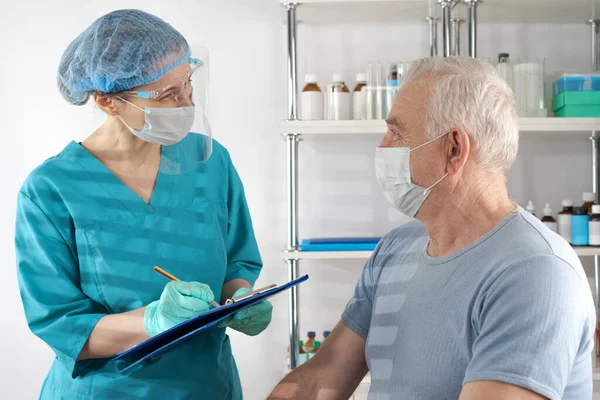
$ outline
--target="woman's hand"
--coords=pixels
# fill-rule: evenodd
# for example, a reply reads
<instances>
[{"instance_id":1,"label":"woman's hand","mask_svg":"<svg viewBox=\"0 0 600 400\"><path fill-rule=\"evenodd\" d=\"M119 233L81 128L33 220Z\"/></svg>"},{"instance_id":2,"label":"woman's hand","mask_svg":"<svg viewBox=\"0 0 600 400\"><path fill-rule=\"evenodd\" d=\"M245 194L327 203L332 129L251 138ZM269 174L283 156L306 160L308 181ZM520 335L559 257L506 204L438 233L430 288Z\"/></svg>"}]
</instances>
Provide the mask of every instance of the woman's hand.
<instances>
[{"instance_id":1,"label":"woman's hand","mask_svg":"<svg viewBox=\"0 0 600 400\"><path fill-rule=\"evenodd\" d=\"M272 306L270 302L266 300L240 311L218 324L219 327L229 327L250 336L255 336L265 330L270 323L272 318ZM253 290L249 288L244 287L237 290L232 298L243 296Z\"/></svg>"},{"instance_id":2,"label":"woman's hand","mask_svg":"<svg viewBox=\"0 0 600 400\"><path fill-rule=\"evenodd\" d=\"M174 281L167 284L161 295L160 299L148 305L144 314L144 329L150 337L154 336L171 328L178 324L203 313L210 309L210 302L214 300L214 296L212 291L208 285L197 282Z\"/></svg>"}]
</instances>

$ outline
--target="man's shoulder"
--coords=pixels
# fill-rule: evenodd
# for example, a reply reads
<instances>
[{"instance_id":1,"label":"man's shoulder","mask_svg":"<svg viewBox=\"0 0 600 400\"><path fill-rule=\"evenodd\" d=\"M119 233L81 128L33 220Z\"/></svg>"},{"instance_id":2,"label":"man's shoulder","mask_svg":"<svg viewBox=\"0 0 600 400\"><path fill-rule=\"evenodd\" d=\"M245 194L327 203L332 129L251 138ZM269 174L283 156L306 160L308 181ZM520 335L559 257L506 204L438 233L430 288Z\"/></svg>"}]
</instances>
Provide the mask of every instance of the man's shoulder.
<instances>
[{"instance_id":1,"label":"man's shoulder","mask_svg":"<svg viewBox=\"0 0 600 400\"><path fill-rule=\"evenodd\" d=\"M540 263L542 268L567 268L572 270L582 279L586 278L579 258L575 251L561 236L547 228L540 220L526 211L517 211L517 214L500 234L499 240L493 242L494 248L489 249L490 253L503 258L506 265L529 263Z\"/></svg>"}]
</instances>

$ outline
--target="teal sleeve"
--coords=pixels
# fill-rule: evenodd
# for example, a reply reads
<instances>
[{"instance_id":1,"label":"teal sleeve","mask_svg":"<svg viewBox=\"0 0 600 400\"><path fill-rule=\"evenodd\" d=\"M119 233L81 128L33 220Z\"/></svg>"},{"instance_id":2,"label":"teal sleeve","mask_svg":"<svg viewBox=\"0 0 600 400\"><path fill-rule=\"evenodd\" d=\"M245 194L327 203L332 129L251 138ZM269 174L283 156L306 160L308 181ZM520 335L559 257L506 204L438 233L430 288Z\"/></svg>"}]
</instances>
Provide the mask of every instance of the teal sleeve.
<instances>
[{"instance_id":1,"label":"teal sleeve","mask_svg":"<svg viewBox=\"0 0 600 400\"><path fill-rule=\"evenodd\" d=\"M72 374L74 378L88 371L98 363L91 361L76 361L91 332L100 318L107 314L107 310L82 293L77 260L74 248L67 243L70 238L64 238L52 221L42 209L24 193L20 192L18 197L15 239L18 281L27 321L32 332L52 348L57 358Z\"/></svg>"},{"instance_id":2,"label":"teal sleeve","mask_svg":"<svg viewBox=\"0 0 600 400\"><path fill-rule=\"evenodd\" d=\"M226 282L236 279L242 279L248 281L252 286L257 279L263 266L255 236L251 219L241 180L231 161L228 156L229 169L228 167L228 177L229 181L227 198L228 218L228 225L226 243L228 263L225 281Z\"/></svg>"}]
</instances>

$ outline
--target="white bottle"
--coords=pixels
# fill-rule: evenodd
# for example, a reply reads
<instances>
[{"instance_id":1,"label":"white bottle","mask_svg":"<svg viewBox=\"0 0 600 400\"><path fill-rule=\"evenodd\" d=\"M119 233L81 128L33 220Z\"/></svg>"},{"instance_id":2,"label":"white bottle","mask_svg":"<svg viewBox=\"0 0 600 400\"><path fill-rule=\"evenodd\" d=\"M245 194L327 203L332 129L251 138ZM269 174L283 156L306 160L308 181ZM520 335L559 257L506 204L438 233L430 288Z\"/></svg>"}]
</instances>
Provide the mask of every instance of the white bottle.
<instances>
[{"instance_id":1,"label":"white bottle","mask_svg":"<svg viewBox=\"0 0 600 400\"><path fill-rule=\"evenodd\" d=\"M362 120L367 119L366 110L366 89L367 75L364 73L358 73L356 77L357 85L353 93L353 98L352 102L353 106L353 120Z\"/></svg>"},{"instance_id":2,"label":"white bottle","mask_svg":"<svg viewBox=\"0 0 600 400\"><path fill-rule=\"evenodd\" d=\"M557 221L553 218L552 214L552 210L549 204L547 203L544 208L542 221L548 228L554 232L557 232L558 226Z\"/></svg>"},{"instance_id":3,"label":"white bottle","mask_svg":"<svg viewBox=\"0 0 600 400\"><path fill-rule=\"evenodd\" d=\"M514 74L512 65L509 60L509 53L500 53L498 56L498 63L496 68L501 77L505 80L511 89L511 90L515 90L513 88Z\"/></svg>"},{"instance_id":4,"label":"white bottle","mask_svg":"<svg viewBox=\"0 0 600 400\"><path fill-rule=\"evenodd\" d=\"M589 246L600 246L600 205L592 205L592 216L589 223Z\"/></svg>"},{"instance_id":5,"label":"white bottle","mask_svg":"<svg viewBox=\"0 0 600 400\"><path fill-rule=\"evenodd\" d=\"M534 203L530 200L527 205L526 208L526 210L535 216L536 207L535 207Z\"/></svg>"},{"instance_id":6,"label":"white bottle","mask_svg":"<svg viewBox=\"0 0 600 400\"><path fill-rule=\"evenodd\" d=\"M337 73L333 75L333 82L336 84L341 84L342 86L341 91L337 91L333 93L333 103L337 109L334 111L335 119L342 120L351 120L352 105L351 107L352 100L352 96L348 88L345 83L345 79L343 74Z\"/></svg>"},{"instance_id":7,"label":"white bottle","mask_svg":"<svg viewBox=\"0 0 600 400\"><path fill-rule=\"evenodd\" d=\"M572 222L573 208L574 204L572 200L563 200L561 204L564 210L557 215L558 224L558 233L570 244L572 240Z\"/></svg>"},{"instance_id":8,"label":"white bottle","mask_svg":"<svg viewBox=\"0 0 600 400\"><path fill-rule=\"evenodd\" d=\"M305 79L306 84L301 95L301 114L300 118L303 120L323 120L324 118L323 93L317 84L318 76L314 74L306 74Z\"/></svg>"}]
</instances>

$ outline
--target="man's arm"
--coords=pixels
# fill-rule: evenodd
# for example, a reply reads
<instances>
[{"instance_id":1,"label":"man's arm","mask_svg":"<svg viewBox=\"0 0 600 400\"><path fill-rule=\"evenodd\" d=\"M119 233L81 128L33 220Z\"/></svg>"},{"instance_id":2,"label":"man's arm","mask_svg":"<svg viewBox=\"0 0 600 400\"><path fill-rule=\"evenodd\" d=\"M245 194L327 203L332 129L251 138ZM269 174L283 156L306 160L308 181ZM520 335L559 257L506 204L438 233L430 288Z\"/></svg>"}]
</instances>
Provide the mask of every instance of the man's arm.
<instances>
[{"instance_id":1,"label":"man's arm","mask_svg":"<svg viewBox=\"0 0 600 400\"><path fill-rule=\"evenodd\" d=\"M273 400L327 400L348 399L369 370L365 358L365 340L340 321L334 330L324 343L318 353L306 363L295 369L278 384L268 399Z\"/></svg>"},{"instance_id":2,"label":"man's arm","mask_svg":"<svg viewBox=\"0 0 600 400\"><path fill-rule=\"evenodd\" d=\"M572 391L577 392L577 398L591 397L591 370L588 365L581 365L581 360L590 360L593 344L593 328L595 324L594 305L587 280L580 275L581 267L573 266L555 255L533 255L518 262L504 270L483 289L485 294L476 300L472 320L477 332L472 348L472 356L466 369L461 400L482 399L562 399L566 389L575 379L579 384Z\"/></svg>"},{"instance_id":3,"label":"man's arm","mask_svg":"<svg viewBox=\"0 0 600 400\"><path fill-rule=\"evenodd\" d=\"M482 399L491 400L547 400L547 398L527 389L517 386L501 382L487 381L475 381L466 384L462 390L459 400L478 400Z\"/></svg>"}]
</instances>

